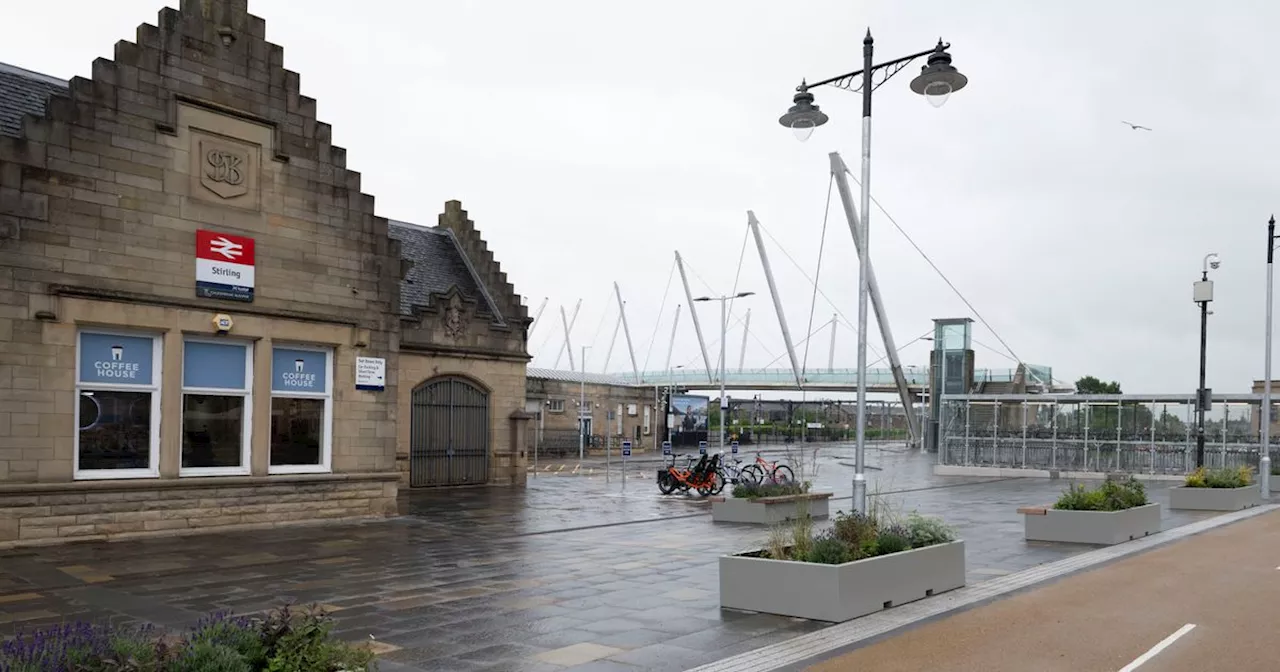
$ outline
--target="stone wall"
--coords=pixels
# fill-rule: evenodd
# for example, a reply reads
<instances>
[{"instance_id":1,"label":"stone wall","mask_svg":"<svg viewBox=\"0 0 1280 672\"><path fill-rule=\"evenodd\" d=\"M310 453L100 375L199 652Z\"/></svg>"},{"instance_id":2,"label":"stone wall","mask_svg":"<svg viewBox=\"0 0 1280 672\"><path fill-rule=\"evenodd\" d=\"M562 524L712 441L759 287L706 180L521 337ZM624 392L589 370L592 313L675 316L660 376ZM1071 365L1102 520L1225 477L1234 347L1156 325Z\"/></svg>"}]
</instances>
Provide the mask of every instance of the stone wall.
<instances>
[{"instance_id":1,"label":"stone wall","mask_svg":"<svg viewBox=\"0 0 1280 672\"><path fill-rule=\"evenodd\" d=\"M184 328L211 334L214 313L230 313L237 322L272 321L308 342L318 333L330 333L338 367L350 363L355 353L387 359L388 370L396 369L394 334L398 331L400 255L383 219L374 216L373 198L361 192L360 174L346 168L345 150L330 144L330 127L316 119L316 101L300 94L298 74L283 68L283 48L266 42L263 19L248 15L244 0L182 0L180 9L163 9L156 25L140 25L135 41L116 42L113 59L96 59L90 79L72 78L67 96L51 98L43 117L25 117L20 139L0 135L0 483L68 481L73 477L74 349L65 337L80 325L107 327L131 321L130 305L166 310L152 326L179 336ZM382 395L344 394L354 423L334 436L335 471L394 469L395 431L396 390L391 379ZM256 296L251 304L196 297L195 233L199 228L253 237L257 245ZM238 160L235 179L211 175L202 162L215 151Z\"/></svg>"},{"instance_id":2,"label":"stone wall","mask_svg":"<svg viewBox=\"0 0 1280 672\"><path fill-rule=\"evenodd\" d=\"M665 418L661 413L662 406L655 403L653 387L636 387L621 385L608 385L588 382L585 386L585 398L591 408L592 434L603 436L620 436L634 441L638 431L640 438L634 449L652 448L655 435L662 435L658 442L665 439ZM544 431L576 431L583 387L582 383L541 378L528 378L526 385L526 393L532 413L533 402L537 402L544 416L540 426ZM563 411L553 411L547 402L557 400L563 403ZM645 407L649 408L649 433L644 433ZM621 404L622 429L619 433L617 415ZM627 412L630 404L635 404L636 412L634 416ZM611 421L608 415L611 410L616 417Z\"/></svg>"},{"instance_id":3,"label":"stone wall","mask_svg":"<svg viewBox=\"0 0 1280 672\"><path fill-rule=\"evenodd\" d=\"M319 520L330 521L385 517L396 513L396 475L386 473L313 476L277 476L268 481L246 477L190 479L178 481L123 481L49 485L11 486L0 493L0 548L84 540L112 540L226 530L284 526Z\"/></svg>"},{"instance_id":4,"label":"stone wall","mask_svg":"<svg viewBox=\"0 0 1280 672\"><path fill-rule=\"evenodd\" d=\"M525 405L525 361L487 359L476 357L428 355L405 352L400 355L399 379L399 409L397 466L404 485L408 485L412 429L412 394L414 389L431 380L443 376L461 376L488 393L490 434L490 483L504 485L525 485L527 463L527 440L522 439L527 419L522 418Z\"/></svg>"}]
</instances>

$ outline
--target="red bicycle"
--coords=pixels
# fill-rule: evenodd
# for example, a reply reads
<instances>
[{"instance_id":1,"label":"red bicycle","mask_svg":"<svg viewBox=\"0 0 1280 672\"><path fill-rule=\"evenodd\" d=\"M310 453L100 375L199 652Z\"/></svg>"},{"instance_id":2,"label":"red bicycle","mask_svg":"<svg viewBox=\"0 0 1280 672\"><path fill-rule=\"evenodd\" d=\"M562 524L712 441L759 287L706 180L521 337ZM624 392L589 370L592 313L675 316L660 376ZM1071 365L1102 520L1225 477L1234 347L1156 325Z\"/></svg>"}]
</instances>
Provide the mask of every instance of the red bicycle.
<instances>
[{"instance_id":1,"label":"red bicycle","mask_svg":"<svg viewBox=\"0 0 1280 672\"><path fill-rule=\"evenodd\" d=\"M777 462L765 461L760 452L756 452L755 462L742 468L741 472L742 478L756 485L763 484L767 473L769 482L783 484L795 482L794 472L788 465Z\"/></svg>"}]
</instances>

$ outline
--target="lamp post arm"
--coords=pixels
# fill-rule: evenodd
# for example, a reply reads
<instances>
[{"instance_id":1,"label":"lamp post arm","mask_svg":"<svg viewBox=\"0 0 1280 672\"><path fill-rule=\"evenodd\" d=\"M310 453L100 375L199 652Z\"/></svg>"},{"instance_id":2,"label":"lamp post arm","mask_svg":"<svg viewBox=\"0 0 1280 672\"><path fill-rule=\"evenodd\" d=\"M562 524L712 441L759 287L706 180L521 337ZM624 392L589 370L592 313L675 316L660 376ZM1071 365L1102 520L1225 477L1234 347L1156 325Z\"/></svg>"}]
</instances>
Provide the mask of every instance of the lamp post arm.
<instances>
[{"instance_id":1,"label":"lamp post arm","mask_svg":"<svg viewBox=\"0 0 1280 672\"><path fill-rule=\"evenodd\" d=\"M829 85L853 91L861 90L862 75L868 70L865 68L859 70L810 84L802 84L797 90L813 89L820 86ZM875 65L870 68L871 74L892 68L892 71L887 74L877 83L873 84L873 88L878 87L914 60L930 55L937 50L936 46L927 50ZM950 48L950 43L942 43L942 49L946 50ZM857 88L850 88L857 84Z\"/></svg>"}]
</instances>

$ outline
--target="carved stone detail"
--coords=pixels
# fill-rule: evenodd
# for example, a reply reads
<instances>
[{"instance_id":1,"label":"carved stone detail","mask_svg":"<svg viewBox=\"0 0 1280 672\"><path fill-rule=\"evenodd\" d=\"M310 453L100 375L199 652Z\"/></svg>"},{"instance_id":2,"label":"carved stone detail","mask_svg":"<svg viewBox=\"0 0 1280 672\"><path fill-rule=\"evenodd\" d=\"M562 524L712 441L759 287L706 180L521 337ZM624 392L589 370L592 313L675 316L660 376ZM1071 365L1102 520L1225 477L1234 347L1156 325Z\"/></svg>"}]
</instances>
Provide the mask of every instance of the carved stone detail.
<instances>
[{"instance_id":1,"label":"carved stone detail","mask_svg":"<svg viewBox=\"0 0 1280 672\"><path fill-rule=\"evenodd\" d=\"M190 166L191 188L189 195L207 202L255 210L259 208L260 162L261 146L192 128L190 132Z\"/></svg>"},{"instance_id":2,"label":"carved stone detail","mask_svg":"<svg viewBox=\"0 0 1280 672\"><path fill-rule=\"evenodd\" d=\"M444 312L444 331L446 336L451 339L456 341L460 339L465 335L466 329L466 321L464 311L461 300L456 294L450 300Z\"/></svg>"},{"instance_id":3,"label":"carved stone detail","mask_svg":"<svg viewBox=\"0 0 1280 672\"><path fill-rule=\"evenodd\" d=\"M230 147L224 144L205 140L200 142L201 169L200 180L204 187L221 198L228 199L245 195L248 190L248 182L246 172L250 167L247 153Z\"/></svg>"}]
</instances>

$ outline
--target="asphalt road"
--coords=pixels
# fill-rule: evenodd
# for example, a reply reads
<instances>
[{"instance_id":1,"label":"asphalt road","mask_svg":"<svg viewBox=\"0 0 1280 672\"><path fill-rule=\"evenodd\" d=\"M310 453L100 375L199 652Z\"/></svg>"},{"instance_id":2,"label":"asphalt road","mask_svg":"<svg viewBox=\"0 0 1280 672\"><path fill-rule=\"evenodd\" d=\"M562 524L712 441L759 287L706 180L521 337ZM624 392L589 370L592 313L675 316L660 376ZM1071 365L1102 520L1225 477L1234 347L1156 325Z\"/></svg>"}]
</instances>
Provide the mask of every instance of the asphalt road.
<instances>
[{"instance_id":1,"label":"asphalt road","mask_svg":"<svg viewBox=\"0 0 1280 672\"><path fill-rule=\"evenodd\" d=\"M1280 511L1208 532L1005 599L948 617L808 667L807 672L947 670L957 672L1200 672L1218 670L1270 672L1280 670L1280 517Z\"/></svg>"}]
</instances>

